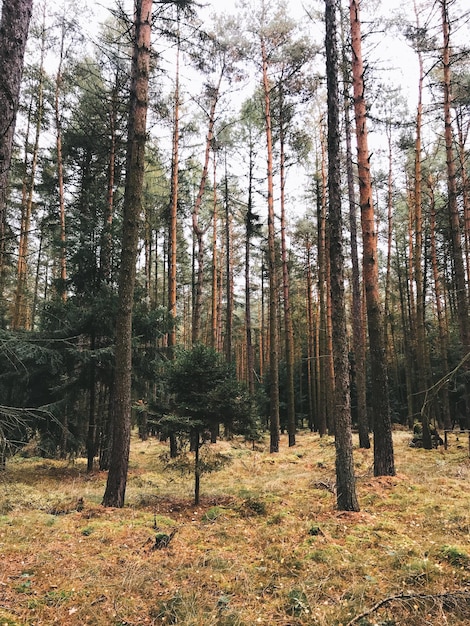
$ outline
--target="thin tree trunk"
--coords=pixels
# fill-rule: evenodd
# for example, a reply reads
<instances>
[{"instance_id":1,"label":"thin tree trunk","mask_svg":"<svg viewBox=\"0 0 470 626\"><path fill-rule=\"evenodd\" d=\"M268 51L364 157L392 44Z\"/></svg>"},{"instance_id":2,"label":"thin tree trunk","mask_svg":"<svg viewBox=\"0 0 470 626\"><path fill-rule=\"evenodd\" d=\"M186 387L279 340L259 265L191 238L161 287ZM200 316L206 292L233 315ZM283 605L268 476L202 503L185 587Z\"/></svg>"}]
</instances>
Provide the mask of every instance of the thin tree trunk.
<instances>
[{"instance_id":1,"label":"thin tree trunk","mask_svg":"<svg viewBox=\"0 0 470 626\"><path fill-rule=\"evenodd\" d=\"M316 355L315 329L313 303L313 298L312 261L312 244L307 236L306 247L306 278L307 300L307 320L308 324L307 367L308 393L309 416L308 421L310 430L313 431L317 418L317 377L315 364L317 360Z\"/></svg>"},{"instance_id":2,"label":"thin tree trunk","mask_svg":"<svg viewBox=\"0 0 470 626\"><path fill-rule=\"evenodd\" d=\"M287 421L288 443L289 447L295 446L296 440L296 426L295 403L294 378L294 337L290 298L290 282L288 266L286 235L285 196L285 135L282 84L280 90L281 109L280 114L280 198L281 220L281 251L283 294L285 346L286 356L287 394Z\"/></svg>"},{"instance_id":3,"label":"thin tree trunk","mask_svg":"<svg viewBox=\"0 0 470 626\"><path fill-rule=\"evenodd\" d=\"M62 70L64 59L65 29L65 24L62 24L62 29L59 56L59 64L57 72L55 84L54 107L56 134L57 168L58 190L59 212L60 243L59 262L60 272L59 295L61 299L65 302L67 298L67 290L66 286L67 276L66 245L66 226L65 203L63 163L62 142L62 126L60 106L60 95L63 81Z\"/></svg>"},{"instance_id":4,"label":"thin tree trunk","mask_svg":"<svg viewBox=\"0 0 470 626\"><path fill-rule=\"evenodd\" d=\"M195 480L194 487L194 505L198 506L200 502L200 481L201 475L200 452L201 443L200 440L200 435L199 431L193 431L194 451L195 456L194 475Z\"/></svg>"},{"instance_id":5,"label":"thin tree trunk","mask_svg":"<svg viewBox=\"0 0 470 626\"><path fill-rule=\"evenodd\" d=\"M170 216L169 225L168 258L168 309L171 317L172 325L168 335L168 347L172 353L176 343L177 292L177 219L179 180L178 172L179 168L179 107L180 109L179 80L180 46L180 36L179 27L180 13L179 8L177 8L177 40L176 57L173 130L172 153L171 196Z\"/></svg>"},{"instance_id":6,"label":"thin tree trunk","mask_svg":"<svg viewBox=\"0 0 470 626\"><path fill-rule=\"evenodd\" d=\"M87 439L86 443L87 455L87 472L89 473L93 471L94 458L95 454L96 430L96 382L95 378L96 370L94 362L93 360L90 365L89 380L89 413ZM95 337L93 333L90 339L90 351L94 351L96 347Z\"/></svg>"},{"instance_id":7,"label":"thin tree trunk","mask_svg":"<svg viewBox=\"0 0 470 626\"><path fill-rule=\"evenodd\" d=\"M467 121L466 131L463 127L463 119L466 114L460 111L456 116L456 120L458 141L458 150L462 189L463 219L465 262L467 281L470 281L470 195L469 178L467 172L467 166L468 162L466 148L466 143L470 127L470 122Z\"/></svg>"},{"instance_id":8,"label":"thin tree trunk","mask_svg":"<svg viewBox=\"0 0 470 626\"><path fill-rule=\"evenodd\" d=\"M202 173L199 185L198 192L192 214L192 222L193 230L197 243L197 268L195 286L195 296L193 304L192 344L196 344L200 339L200 330L202 307L203 274L204 248L203 237L207 228L202 229L199 224L199 216L207 181L210 155L214 134L215 118L215 114L220 92L219 92L225 68L223 68L220 73L218 83L213 90L209 112L208 125L208 131L206 137L205 153Z\"/></svg>"},{"instance_id":9,"label":"thin tree trunk","mask_svg":"<svg viewBox=\"0 0 470 626\"><path fill-rule=\"evenodd\" d=\"M374 435L374 476L394 475L395 471L387 372L383 317L379 291L377 238L370 169L366 109L364 94L364 72L361 42L361 26L358 0L350 0L350 12L352 55L352 69L356 131L363 251L363 276L366 299L371 373L373 372L371 390L371 405L373 413Z\"/></svg>"},{"instance_id":10,"label":"thin tree trunk","mask_svg":"<svg viewBox=\"0 0 470 626\"><path fill-rule=\"evenodd\" d=\"M349 92L350 76L347 70L348 66L346 55L346 47L343 40L343 57L342 61L344 86L344 123L346 146L346 168L349 208L349 223L351 250L351 257L352 273L351 277L352 289L352 336L354 360L353 366L356 387L357 407L357 416L359 439L359 447L366 449L370 449L369 428L367 410L367 403L366 350L365 343L363 301L358 250L357 231L357 216L352 155L352 140L350 112L350 99Z\"/></svg>"},{"instance_id":11,"label":"thin tree trunk","mask_svg":"<svg viewBox=\"0 0 470 626\"><path fill-rule=\"evenodd\" d=\"M231 363L233 359L233 320L234 298L233 269L232 246L232 237L231 228L232 216L230 211L229 200L227 158L225 153L225 177L224 194L225 216L225 229L226 283L226 313L225 336L224 340L225 348L225 356L228 363Z\"/></svg>"},{"instance_id":12,"label":"thin tree trunk","mask_svg":"<svg viewBox=\"0 0 470 626\"><path fill-rule=\"evenodd\" d=\"M318 407L318 421L316 425L321 438L327 433L327 425L330 413L329 404L333 389L330 377L328 346L327 317L326 270L326 221L324 197L325 193L324 185L320 185L321 181L318 177L317 184L317 217L318 239L318 280L319 310L318 339L317 378L319 382ZM322 154L321 161L322 174L321 179L325 177L323 173L325 159L323 155L323 134L321 130L321 150Z\"/></svg>"},{"instance_id":13,"label":"thin tree trunk","mask_svg":"<svg viewBox=\"0 0 470 626\"><path fill-rule=\"evenodd\" d=\"M217 169L216 152L213 150L213 216L212 255L212 284L211 307L211 334L210 343L213 349L217 350L218 340L218 244L218 209L216 175Z\"/></svg>"},{"instance_id":14,"label":"thin tree trunk","mask_svg":"<svg viewBox=\"0 0 470 626\"><path fill-rule=\"evenodd\" d=\"M116 322L115 377L114 383L115 395L113 410L114 429L109 473L102 505L109 506L122 507L124 503L129 459L131 427L131 381L132 359L132 317L139 229L141 220L142 195L145 160L146 127L150 60L150 46L152 11L152 0L135 0L134 35L131 82L128 140L124 205L121 262L118 299L119 305Z\"/></svg>"},{"instance_id":15,"label":"thin tree trunk","mask_svg":"<svg viewBox=\"0 0 470 626\"><path fill-rule=\"evenodd\" d=\"M39 289L42 254L43 242L44 238L43 225L42 223L40 227L39 238L39 244L38 248L36 265L35 276L34 290L31 311L31 329L35 330L34 329L35 325L35 321L37 309Z\"/></svg>"},{"instance_id":16,"label":"thin tree trunk","mask_svg":"<svg viewBox=\"0 0 470 626\"><path fill-rule=\"evenodd\" d=\"M111 281L112 277L112 248L113 244L112 237L112 227L114 208L114 193L116 166L116 160L117 138L116 134L117 114L118 103L117 99L118 85L117 87L118 78L116 72L116 83L112 91L111 100L109 107L109 119L110 145L108 163L107 198L103 227L102 244L100 255L100 276L108 285Z\"/></svg>"},{"instance_id":17,"label":"thin tree trunk","mask_svg":"<svg viewBox=\"0 0 470 626\"><path fill-rule=\"evenodd\" d=\"M421 415L423 445L424 449L432 449L432 443L428 412L424 404L428 382L427 374L428 368L426 357L426 348L425 313L424 307L425 297L423 282L422 260L423 238L422 193L422 169L421 156L422 148L421 144L422 124L422 96L424 77L424 69L422 55L418 49L419 72L417 113L416 120L414 198L414 231L415 237L413 258L414 262L414 274L416 290L416 327L417 367L417 378L418 382L417 399ZM418 31L419 27L418 14L415 1L414 6Z\"/></svg>"},{"instance_id":18,"label":"thin tree trunk","mask_svg":"<svg viewBox=\"0 0 470 626\"><path fill-rule=\"evenodd\" d=\"M430 197L430 232L431 260L434 284L435 303L439 332L439 341L441 364L442 370L449 373L448 350L448 335L445 314L442 303L442 297L441 280L439 272L436 239L436 211L433 180L430 174L428 181L428 185ZM448 383L446 383L441 392L441 401L444 429L452 429L452 422L450 414L449 393Z\"/></svg>"},{"instance_id":19,"label":"thin tree trunk","mask_svg":"<svg viewBox=\"0 0 470 626\"><path fill-rule=\"evenodd\" d=\"M270 408L269 413L270 435L270 453L279 453L280 429L279 402L279 342L278 319L278 281L275 243L273 167L272 121L271 117L270 88L268 74L268 63L264 40L261 40L261 47L263 71L264 105L267 148L268 222L268 264L269 286L269 367Z\"/></svg>"},{"instance_id":20,"label":"thin tree trunk","mask_svg":"<svg viewBox=\"0 0 470 626\"><path fill-rule=\"evenodd\" d=\"M254 215L253 214L253 174L254 166L253 149L250 141L248 193L247 210L245 220L245 323L246 345L247 380L250 397L254 399L255 389L254 364L254 351L252 333L251 306L251 239L253 228Z\"/></svg>"}]
</instances>

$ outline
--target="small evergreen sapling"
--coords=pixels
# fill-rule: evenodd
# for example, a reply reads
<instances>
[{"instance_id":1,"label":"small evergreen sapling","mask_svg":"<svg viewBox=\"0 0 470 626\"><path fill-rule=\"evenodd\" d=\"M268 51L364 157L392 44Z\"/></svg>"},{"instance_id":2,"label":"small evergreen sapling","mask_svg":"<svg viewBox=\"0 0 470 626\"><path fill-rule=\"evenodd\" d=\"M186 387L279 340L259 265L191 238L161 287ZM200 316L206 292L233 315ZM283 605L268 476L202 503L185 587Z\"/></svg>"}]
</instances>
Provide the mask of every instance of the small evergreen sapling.
<instances>
[{"instance_id":1,"label":"small evergreen sapling","mask_svg":"<svg viewBox=\"0 0 470 626\"><path fill-rule=\"evenodd\" d=\"M245 434L251 438L256 437L257 426L253 413L253 407L248 391L244 385L237 380L234 369L225 360L222 355L213 349L203 345L196 345L191 349L178 351L175 359L168 363L165 375L166 391L171 399L171 410L159 418L158 425L165 434L178 436L191 442L194 454L195 504L199 503L201 473L217 470L221 465L220 454L210 461L201 460L200 449L207 439L207 434L215 431L219 425L223 424L227 431L234 434Z\"/></svg>"}]
</instances>

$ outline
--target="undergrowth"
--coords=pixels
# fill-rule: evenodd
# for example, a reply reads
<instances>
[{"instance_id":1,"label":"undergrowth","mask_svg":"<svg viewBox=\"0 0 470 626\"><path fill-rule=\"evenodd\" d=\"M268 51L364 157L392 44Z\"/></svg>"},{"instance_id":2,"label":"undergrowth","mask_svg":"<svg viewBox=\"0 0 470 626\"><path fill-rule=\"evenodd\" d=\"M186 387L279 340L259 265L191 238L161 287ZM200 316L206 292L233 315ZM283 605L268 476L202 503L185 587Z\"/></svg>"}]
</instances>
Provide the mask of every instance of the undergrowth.
<instances>
[{"instance_id":1,"label":"undergrowth","mask_svg":"<svg viewBox=\"0 0 470 626\"><path fill-rule=\"evenodd\" d=\"M373 477L373 451L355 449L354 457L360 513L336 511L334 439L299 432L295 448L289 449L283 438L279 454L270 455L267 446L252 447L237 440L215 444L219 452L231 460L219 472L203 477L201 506L193 507L191 477L166 471L160 460L166 446L155 439L143 443L133 438L126 507L108 510L100 505L106 478L105 472L86 473L86 460L70 462L18 457L10 460L0 480L0 624L11 626L68 625L123 626L169 624L196 626L310 625L314 626L369 625L406 626L443 625L462 626L470 621L470 517L468 483L470 464L466 447L451 446L448 451L409 448L409 434L394 432L397 477Z\"/></svg>"}]
</instances>

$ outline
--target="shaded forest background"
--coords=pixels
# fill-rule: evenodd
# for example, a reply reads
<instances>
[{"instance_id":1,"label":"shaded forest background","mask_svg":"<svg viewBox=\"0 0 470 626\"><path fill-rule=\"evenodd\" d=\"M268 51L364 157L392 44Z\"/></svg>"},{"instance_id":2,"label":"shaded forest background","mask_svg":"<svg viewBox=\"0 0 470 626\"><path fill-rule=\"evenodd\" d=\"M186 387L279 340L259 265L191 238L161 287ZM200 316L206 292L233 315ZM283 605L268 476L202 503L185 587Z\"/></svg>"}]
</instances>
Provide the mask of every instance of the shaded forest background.
<instances>
[{"instance_id":1,"label":"shaded forest background","mask_svg":"<svg viewBox=\"0 0 470 626\"><path fill-rule=\"evenodd\" d=\"M220 426L255 439L259 430L270 429L273 453L279 430L288 432L291 446L298 428L332 434L335 430L334 301L332 297L331 230L331 181L323 3L313 3L297 21L284 3L242 3L234 14L201 19L199 6L190 2L163 3L153 5L146 148L138 238L138 258L133 310L132 359L132 416L143 439L154 433L169 439L172 452L197 433L196 451L206 430L216 440ZM33 439L42 456L88 455L88 468L109 469L113 422L116 325L123 222L133 17L117 6L90 39L81 7L36 2L30 28L7 200L3 216L0 256L0 380L2 461ZM468 48L469 13L462 1L415 2L409 20L402 15L377 19L376 2L361 2L365 64L362 74L371 142L370 166L378 274L391 423L409 428L468 428L469 347L468 284L470 273L470 204L468 142L470 111ZM340 149L344 293L352 425L361 431L361 447L367 447L374 424L374 370L364 284L361 178L358 174L350 30L348 6L338 6L337 61ZM374 60L385 32L413 51L417 61L416 106L409 107L400 87L387 82L387 68ZM181 399L191 382L184 367L201 376L202 399ZM179 384L170 380L179 366ZM280 418L273 421L273 404Z\"/></svg>"}]
</instances>

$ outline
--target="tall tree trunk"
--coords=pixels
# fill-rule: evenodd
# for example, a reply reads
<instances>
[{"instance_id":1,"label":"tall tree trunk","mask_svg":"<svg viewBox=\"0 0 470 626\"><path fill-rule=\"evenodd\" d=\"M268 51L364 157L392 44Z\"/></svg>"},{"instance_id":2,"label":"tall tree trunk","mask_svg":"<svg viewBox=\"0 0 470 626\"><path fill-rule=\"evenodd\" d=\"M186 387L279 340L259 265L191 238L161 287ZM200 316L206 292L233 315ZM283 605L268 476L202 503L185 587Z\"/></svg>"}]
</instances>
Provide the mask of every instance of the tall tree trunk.
<instances>
[{"instance_id":1,"label":"tall tree trunk","mask_svg":"<svg viewBox=\"0 0 470 626\"><path fill-rule=\"evenodd\" d=\"M404 364L406 392L407 420L409 428L413 428L414 419L413 388L413 369L412 365L414 360L412 354L412 347L410 338L412 334L411 329L411 322L409 298L409 281L407 280L408 270L408 264L405 250L406 243L403 244L403 250L401 256L399 242L395 241L396 255L396 262L400 305L401 323L403 334Z\"/></svg>"},{"instance_id":2,"label":"tall tree trunk","mask_svg":"<svg viewBox=\"0 0 470 626\"><path fill-rule=\"evenodd\" d=\"M60 97L63 78L62 71L64 59L65 31L65 21L62 26L59 56L59 64L56 76L54 100L54 109L56 132L57 170L58 190L59 212L60 243L59 264L60 279L59 284L59 297L65 302L67 298L67 290L66 286L67 276L66 245L66 226L65 203L63 163L62 138L62 123L60 105Z\"/></svg>"},{"instance_id":3,"label":"tall tree trunk","mask_svg":"<svg viewBox=\"0 0 470 626\"><path fill-rule=\"evenodd\" d=\"M44 235L44 225L41 223L39 231L39 242L37 256L35 275L34 288L31 311L31 330L32 328L34 331L37 308L39 293L40 276L42 259L42 254Z\"/></svg>"},{"instance_id":4,"label":"tall tree trunk","mask_svg":"<svg viewBox=\"0 0 470 626\"><path fill-rule=\"evenodd\" d=\"M349 367L344 290L344 263L341 202L340 148L338 82L337 76L338 66L338 59L336 37L336 0L325 0L327 97L328 115L328 155L329 225L329 249L331 268L331 279L330 286L332 302L333 345L335 380L335 403L334 422L336 457L337 505L339 510L358 511L359 507L356 495L352 443L350 401Z\"/></svg>"},{"instance_id":5,"label":"tall tree trunk","mask_svg":"<svg viewBox=\"0 0 470 626\"><path fill-rule=\"evenodd\" d=\"M250 397L254 399L255 389L254 364L254 350L252 332L251 305L251 241L255 217L253 213L253 178L254 162L253 147L250 141L249 157L248 190L247 210L245 220L245 318L246 350L247 380Z\"/></svg>"},{"instance_id":6,"label":"tall tree trunk","mask_svg":"<svg viewBox=\"0 0 470 626\"><path fill-rule=\"evenodd\" d=\"M442 296L441 279L439 271L436 238L436 210L434 192L434 182L430 174L428 178L428 184L430 199L430 235L431 261L434 284L435 303L439 332L439 347L442 369L445 373L449 372L448 351L448 336L446 320L442 302ZM450 414L449 393L448 381L442 388L441 397L441 403L444 429L448 429L452 428L452 422Z\"/></svg>"},{"instance_id":7,"label":"tall tree trunk","mask_svg":"<svg viewBox=\"0 0 470 626\"><path fill-rule=\"evenodd\" d=\"M5 266L6 209L11 159L21 81L23 71L24 57L32 9L32 0L3 0L0 27L0 142L0 298L3 297Z\"/></svg>"},{"instance_id":8,"label":"tall tree trunk","mask_svg":"<svg viewBox=\"0 0 470 626\"><path fill-rule=\"evenodd\" d=\"M370 449L369 428L367 410L367 397L366 356L364 324L363 299L360 271L357 235L357 216L352 154L352 138L350 112L350 96L349 92L350 76L346 55L346 47L344 41L344 32L342 28L343 40L342 48L343 52L342 62L344 87L344 123L346 146L346 168L349 206L349 221L352 273L351 277L352 289L352 337L354 361L353 369L356 387L358 432L359 436L359 447L366 449Z\"/></svg>"},{"instance_id":9,"label":"tall tree trunk","mask_svg":"<svg viewBox=\"0 0 470 626\"><path fill-rule=\"evenodd\" d=\"M213 230L212 237L212 282L211 305L211 329L210 344L213 349L217 351L218 341L218 211L217 188L217 167L216 152L214 149L213 154L213 211L212 226Z\"/></svg>"},{"instance_id":10,"label":"tall tree trunk","mask_svg":"<svg viewBox=\"0 0 470 626\"><path fill-rule=\"evenodd\" d=\"M273 171L273 158L272 125L270 97L270 87L268 75L268 63L264 40L262 38L261 45L263 72L263 81L265 124L267 146L268 224L268 259L269 293L269 376L270 402L269 416L270 434L270 453L279 453L280 429L279 402L279 342L278 319L278 283L275 241Z\"/></svg>"},{"instance_id":11,"label":"tall tree trunk","mask_svg":"<svg viewBox=\"0 0 470 626\"><path fill-rule=\"evenodd\" d=\"M368 326L370 361L370 368L372 373L371 396L371 405L373 414L374 436L374 476L394 475L395 471L388 384L383 317L379 291L377 243L377 238L370 169L366 108L364 93L364 72L361 41L361 26L359 8L359 0L350 0L350 12L352 55L352 70L356 127L357 151L363 249L363 278L365 290Z\"/></svg>"},{"instance_id":12,"label":"tall tree trunk","mask_svg":"<svg viewBox=\"0 0 470 626\"><path fill-rule=\"evenodd\" d=\"M174 106L173 127L171 178L171 198L169 228L168 253L168 309L171 317L172 325L168 337L168 348L172 353L176 344L177 291L177 217L179 182L179 117L180 113L179 74L180 52L180 33L179 29L180 11L177 7L177 38L175 80Z\"/></svg>"},{"instance_id":13,"label":"tall tree trunk","mask_svg":"<svg viewBox=\"0 0 470 626\"><path fill-rule=\"evenodd\" d=\"M117 83L118 79L116 74L116 84L112 91L111 100L109 107L109 121L110 145L108 163L107 198L103 227L102 244L100 254L100 276L105 282L109 284L112 278L112 227L114 208L114 193L116 162L117 136L116 137L117 109L118 104L117 101Z\"/></svg>"},{"instance_id":14,"label":"tall tree trunk","mask_svg":"<svg viewBox=\"0 0 470 626\"><path fill-rule=\"evenodd\" d=\"M423 240L422 181L422 164L421 159L422 147L421 143L422 127L422 96L424 77L424 69L422 55L418 49L419 74L418 89L418 98L416 122L414 185L414 233L415 237L413 258L414 264L414 275L416 290L416 334L417 378L418 382L417 399L421 415L423 445L424 449L432 449L432 444L428 411L424 403L428 384L427 372L428 372L425 323L425 297L423 281L422 260ZM414 6L418 32L420 27L415 1Z\"/></svg>"},{"instance_id":15,"label":"tall tree trunk","mask_svg":"<svg viewBox=\"0 0 470 626\"><path fill-rule=\"evenodd\" d=\"M287 393L287 421L288 443L289 447L295 446L296 440L296 426L295 403L294 378L294 337L290 297L290 280L288 266L286 235L285 196L285 135L282 85L280 85L280 99L281 105L280 116L280 197L281 219L281 253L283 288L284 324L286 359Z\"/></svg>"},{"instance_id":16,"label":"tall tree trunk","mask_svg":"<svg viewBox=\"0 0 470 626\"><path fill-rule=\"evenodd\" d=\"M217 85L213 89L211 93L211 100L208 117L208 131L206 137L205 151L203 167L197 195L192 213L192 225L197 244L197 268L195 282L195 295L193 305L193 315L192 338L193 345L200 340L201 327L200 329L202 307L203 278L204 244L203 237L207 229L200 228L199 219L199 215L202 204L207 181L210 155L214 135L215 117L216 108L219 98L220 90L225 68L222 68Z\"/></svg>"},{"instance_id":17,"label":"tall tree trunk","mask_svg":"<svg viewBox=\"0 0 470 626\"><path fill-rule=\"evenodd\" d=\"M466 111L459 111L456 116L459 162L461 175L463 214L463 219L465 262L467 276L467 280L470 280L470 185L467 169L468 161L466 147L467 140L470 129L470 121L467 120L466 130L464 127L464 119L466 115Z\"/></svg>"},{"instance_id":18,"label":"tall tree trunk","mask_svg":"<svg viewBox=\"0 0 470 626\"><path fill-rule=\"evenodd\" d=\"M452 240L452 257L454 269L454 277L456 294L457 314L461 342L464 357L470 352L470 327L467 290L463 252L459 210L457 200L457 182L456 165L453 145L451 111L452 94L451 89L450 48L450 22L448 12L448 0L440 0L442 20L443 40L442 60L443 64L444 112L447 179L448 201L448 207ZM467 427L469 422L470 408L470 381L467 376L465 395ZM465 364L465 369L469 371L468 359Z\"/></svg>"},{"instance_id":19,"label":"tall tree trunk","mask_svg":"<svg viewBox=\"0 0 470 626\"><path fill-rule=\"evenodd\" d=\"M326 245L326 208L324 199L326 191L323 179L325 178L324 169L325 165L323 132L321 129L321 175L317 179L317 217L318 239L318 283L319 305L319 315L318 360L318 373L317 378L319 382L318 407L318 421L316 425L321 437L327 433L327 425L330 413L330 404L334 387L334 382L331 378L329 363L328 341L327 320L328 315L327 308L326 278L327 274Z\"/></svg>"},{"instance_id":20,"label":"tall tree trunk","mask_svg":"<svg viewBox=\"0 0 470 626\"><path fill-rule=\"evenodd\" d=\"M152 0L135 0L134 11L134 38L132 64L128 137L121 259L118 300L119 304L116 323L115 367L113 418L114 425L111 457L107 483L102 505L109 506L122 507L124 503L129 459L131 427L131 379L132 357L132 318L139 230L141 218L143 183L145 162L146 124L147 117L152 9Z\"/></svg>"},{"instance_id":21,"label":"tall tree trunk","mask_svg":"<svg viewBox=\"0 0 470 626\"><path fill-rule=\"evenodd\" d=\"M317 389L317 374L315 365L317 361L316 356L316 348L314 315L313 296L312 261L312 243L307 234L306 247L306 279L307 301L307 318L308 328L307 351L307 369L308 391L308 403L309 411L308 422L310 430L314 431L314 426L317 420L318 411L317 402L318 398Z\"/></svg>"},{"instance_id":22,"label":"tall tree trunk","mask_svg":"<svg viewBox=\"0 0 470 626\"><path fill-rule=\"evenodd\" d=\"M94 458L96 449L96 372L95 363L93 360L90 364L89 381L89 412L87 438L86 442L87 458L87 472L89 473L93 471ZM91 334L90 341L90 351L93 352L96 348L96 343L94 333Z\"/></svg>"},{"instance_id":23,"label":"tall tree trunk","mask_svg":"<svg viewBox=\"0 0 470 626\"><path fill-rule=\"evenodd\" d=\"M224 198L225 214L225 246L226 266L225 270L226 278L226 318L224 343L225 349L225 356L228 363L231 363L233 359L233 324L234 302L233 264L232 251L232 216L229 204L228 176L227 161L227 155L225 154Z\"/></svg>"},{"instance_id":24,"label":"tall tree trunk","mask_svg":"<svg viewBox=\"0 0 470 626\"><path fill-rule=\"evenodd\" d=\"M44 4L41 30L41 44L38 85L35 95L36 104L35 117L35 131L33 149L31 159L31 165L28 172L28 162L29 120L28 121L28 131L26 135L25 160L25 169L23 186L24 190L23 196L20 238L18 254L18 269L12 329L31 329L31 308L27 303L28 287L27 283L28 277L29 235L32 214L35 180L39 151L39 144L43 119L44 107L43 97L44 85L44 63L46 39L45 12Z\"/></svg>"}]
</instances>

